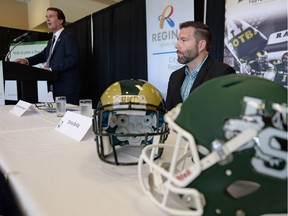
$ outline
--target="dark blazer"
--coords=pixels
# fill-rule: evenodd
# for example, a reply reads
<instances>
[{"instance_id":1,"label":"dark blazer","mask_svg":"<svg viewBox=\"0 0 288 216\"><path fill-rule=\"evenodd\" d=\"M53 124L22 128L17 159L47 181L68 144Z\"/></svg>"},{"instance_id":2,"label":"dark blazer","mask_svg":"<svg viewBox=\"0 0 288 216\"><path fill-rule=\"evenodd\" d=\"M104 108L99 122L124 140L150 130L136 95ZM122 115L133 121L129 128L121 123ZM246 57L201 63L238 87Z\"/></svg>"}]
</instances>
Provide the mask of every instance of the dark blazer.
<instances>
[{"instance_id":1,"label":"dark blazer","mask_svg":"<svg viewBox=\"0 0 288 216\"><path fill-rule=\"evenodd\" d=\"M229 74L231 74L235 73L235 70L230 66L216 60L209 56L208 56L206 60L202 66L195 80L191 89L190 93L198 87L203 83L213 78ZM167 109L170 110L176 106L178 104L184 102L182 101L181 92L181 87L185 77L185 68L186 66L183 67L173 72L170 76L168 84L167 94L166 101Z\"/></svg>"},{"instance_id":2,"label":"dark blazer","mask_svg":"<svg viewBox=\"0 0 288 216\"><path fill-rule=\"evenodd\" d=\"M65 30L63 30L59 36L55 44L52 55L50 59L50 67L56 76L57 80L51 84L53 84L53 96L63 96L74 95L78 98L71 98L74 100L74 104L78 102L79 98L80 86L79 76L80 78L79 67L79 44L76 38L70 33ZM34 56L27 58L29 62L29 65L33 65L46 62L48 57L51 44L51 40L50 40L44 50ZM72 102L67 99L67 103Z\"/></svg>"}]
</instances>

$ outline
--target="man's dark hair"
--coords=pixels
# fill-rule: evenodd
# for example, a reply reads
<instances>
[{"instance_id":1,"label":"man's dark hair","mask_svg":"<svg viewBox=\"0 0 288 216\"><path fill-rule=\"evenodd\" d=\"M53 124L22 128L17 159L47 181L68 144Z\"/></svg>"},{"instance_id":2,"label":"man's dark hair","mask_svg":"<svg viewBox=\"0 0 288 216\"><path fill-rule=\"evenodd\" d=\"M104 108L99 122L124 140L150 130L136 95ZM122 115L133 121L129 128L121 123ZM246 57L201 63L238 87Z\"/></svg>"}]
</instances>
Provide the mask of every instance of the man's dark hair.
<instances>
[{"instance_id":1,"label":"man's dark hair","mask_svg":"<svg viewBox=\"0 0 288 216\"><path fill-rule=\"evenodd\" d=\"M201 40L205 40L207 45L206 46L206 50L209 51L211 50L212 42L212 35L211 30L209 26L201 22L197 21L188 21L181 23L179 26L180 29L188 27L191 27L195 29L195 38L197 41L198 42Z\"/></svg>"},{"instance_id":2,"label":"man's dark hair","mask_svg":"<svg viewBox=\"0 0 288 216\"><path fill-rule=\"evenodd\" d=\"M59 20L63 20L63 24L62 22L63 27L65 27L66 19L64 14L63 11L57 8L53 7L49 7L48 9L47 7L47 12L49 10L57 12L57 17Z\"/></svg>"}]
</instances>

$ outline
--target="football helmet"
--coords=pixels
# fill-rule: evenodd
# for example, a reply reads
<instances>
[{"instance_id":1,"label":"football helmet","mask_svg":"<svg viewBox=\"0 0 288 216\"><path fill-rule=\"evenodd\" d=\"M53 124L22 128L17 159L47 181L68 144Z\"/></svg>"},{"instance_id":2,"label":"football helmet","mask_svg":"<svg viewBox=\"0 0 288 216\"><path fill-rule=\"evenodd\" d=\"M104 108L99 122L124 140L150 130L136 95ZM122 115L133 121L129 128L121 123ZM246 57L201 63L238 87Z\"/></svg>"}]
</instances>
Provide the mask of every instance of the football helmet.
<instances>
[{"instance_id":1,"label":"football helmet","mask_svg":"<svg viewBox=\"0 0 288 216\"><path fill-rule=\"evenodd\" d=\"M210 80L191 93L185 102L168 112L164 117L170 129L170 134L164 146L155 144L144 148L139 159L138 172L141 187L151 200L170 215L191 215L195 216L206 215L225 215L234 216L274 214L287 213L287 103L287 89L273 82L260 77L245 75L228 75ZM157 160L153 160L153 154L159 147L164 148L162 157ZM169 143L173 134L175 142Z\"/></svg>"},{"instance_id":2,"label":"football helmet","mask_svg":"<svg viewBox=\"0 0 288 216\"><path fill-rule=\"evenodd\" d=\"M256 53L256 58L257 62L261 65L267 65L269 61L268 60L268 53L265 51L260 51Z\"/></svg>"},{"instance_id":3,"label":"football helmet","mask_svg":"<svg viewBox=\"0 0 288 216\"><path fill-rule=\"evenodd\" d=\"M141 80L121 80L123 81L116 82L109 86L102 95L93 116L93 130L96 136L95 140L98 154L101 160L108 163L116 165L137 165L139 157L144 146L157 142L164 143L169 131L167 125L164 120L164 115L167 111L165 102L159 90L148 82ZM161 156L161 150L157 153Z\"/></svg>"}]
</instances>

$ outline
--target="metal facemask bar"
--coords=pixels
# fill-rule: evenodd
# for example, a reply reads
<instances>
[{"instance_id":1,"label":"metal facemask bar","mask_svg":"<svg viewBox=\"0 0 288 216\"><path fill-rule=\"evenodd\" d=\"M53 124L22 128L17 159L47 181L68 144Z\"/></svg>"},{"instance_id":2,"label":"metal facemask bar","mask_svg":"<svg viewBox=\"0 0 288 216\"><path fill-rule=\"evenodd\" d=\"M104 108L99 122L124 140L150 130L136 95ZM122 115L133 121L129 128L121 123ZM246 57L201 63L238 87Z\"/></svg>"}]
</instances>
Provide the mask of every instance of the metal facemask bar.
<instances>
[{"instance_id":1,"label":"metal facemask bar","mask_svg":"<svg viewBox=\"0 0 288 216\"><path fill-rule=\"evenodd\" d=\"M137 165L140 154L144 146L157 142L158 143L163 143L167 138L169 130L163 118L165 111L153 105L130 103L121 103L116 105L101 106L95 111L93 121L93 129L96 136L95 138L97 151L100 159L107 163L118 165ZM106 120L107 122L107 115L115 115L120 114L125 115L133 113L132 117L137 116L140 112L145 117L143 113L147 113L155 115L156 121L152 131L145 132L138 131L137 133L121 131L122 132L110 131L107 130L107 125L103 125ZM121 142L118 140L135 139L134 145L129 145L129 143ZM118 154L124 152L128 153L127 157L121 158ZM160 150L158 156L159 158L163 150ZM141 139L141 143L137 143L137 139ZM129 159L130 154L135 157Z\"/></svg>"}]
</instances>

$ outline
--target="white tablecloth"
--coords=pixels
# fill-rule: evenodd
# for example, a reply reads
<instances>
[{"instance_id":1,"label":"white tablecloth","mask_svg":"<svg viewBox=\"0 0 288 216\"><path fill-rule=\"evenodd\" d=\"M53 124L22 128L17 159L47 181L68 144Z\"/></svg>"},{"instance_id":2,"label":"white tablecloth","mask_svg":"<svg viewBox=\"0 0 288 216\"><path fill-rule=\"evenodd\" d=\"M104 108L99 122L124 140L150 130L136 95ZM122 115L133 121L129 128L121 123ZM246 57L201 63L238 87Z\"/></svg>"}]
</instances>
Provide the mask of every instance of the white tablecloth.
<instances>
[{"instance_id":1,"label":"white tablecloth","mask_svg":"<svg viewBox=\"0 0 288 216\"><path fill-rule=\"evenodd\" d=\"M49 114L43 111L44 115L36 115L19 117L9 112L13 106L2 106L0 109L0 168L8 180L20 206L26 215L44 216L103 215L118 215L135 216L139 215L160 216L165 214L154 205L142 192L139 183L137 173L137 166L117 166L106 164L99 159L96 150L96 143L91 129L85 137L83 141L79 142L69 137L62 134L54 129L60 118L57 118L55 113Z\"/></svg>"}]
</instances>

